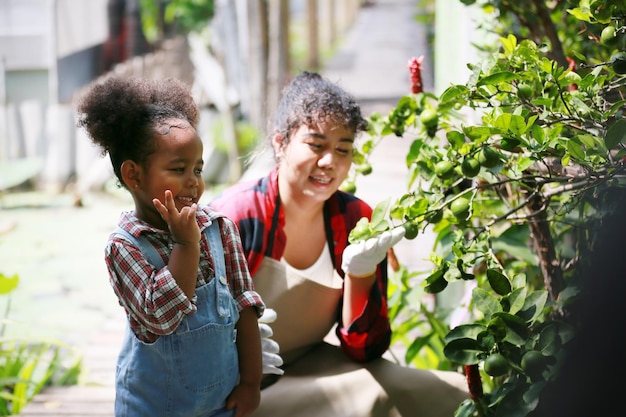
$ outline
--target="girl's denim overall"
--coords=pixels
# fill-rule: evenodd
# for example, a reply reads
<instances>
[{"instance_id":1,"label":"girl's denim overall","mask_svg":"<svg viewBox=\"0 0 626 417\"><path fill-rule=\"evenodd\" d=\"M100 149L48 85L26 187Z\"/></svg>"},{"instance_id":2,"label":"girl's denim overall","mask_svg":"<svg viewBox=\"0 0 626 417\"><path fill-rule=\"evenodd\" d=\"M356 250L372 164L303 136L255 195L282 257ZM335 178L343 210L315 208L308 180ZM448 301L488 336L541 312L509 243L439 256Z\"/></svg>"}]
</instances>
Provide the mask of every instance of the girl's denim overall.
<instances>
[{"instance_id":1,"label":"girl's denim overall","mask_svg":"<svg viewBox=\"0 0 626 417\"><path fill-rule=\"evenodd\" d=\"M239 314L226 280L223 252L218 223L214 221L208 228L207 236L215 265L215 276L205 285L196 289L197 301L197 310L194 314L186 316L173 334L161 336L153 343L148 344L137 339L128 327L117 363L115 417L224 417L234 415L234 410L224 410L225 400L238 382L239 372L235 327ZM151 261L150 249L155 250L148 242L139 242L131 236Z\"/></svg>"}]
</instances>

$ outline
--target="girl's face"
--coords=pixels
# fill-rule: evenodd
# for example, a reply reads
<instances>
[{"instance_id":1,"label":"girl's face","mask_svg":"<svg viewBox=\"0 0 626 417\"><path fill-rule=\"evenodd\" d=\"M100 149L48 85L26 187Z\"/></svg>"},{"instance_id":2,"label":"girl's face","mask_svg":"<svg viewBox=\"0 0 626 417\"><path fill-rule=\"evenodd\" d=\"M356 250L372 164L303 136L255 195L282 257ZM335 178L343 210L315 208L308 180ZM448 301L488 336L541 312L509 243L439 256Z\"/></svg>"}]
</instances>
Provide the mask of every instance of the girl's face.
<instances>
[{"instance_id":1,"label":"girl's face","mask_svg":"<svg viewBox=\"0 0 626 417\"><path fill-rule=\"evenodd\" d=\"M286 146L281 147L281 138L274 137L274 145L279 164L279 178L282 197L285 192L293 199L313 199L318 202L324 202L337 190L347 176L351 167L355 132L332 123L323 123L313 126L301 126L295 130Z\"/></svg>"},{"instance_id":2,"label":"girl's face","mask_svg":"<svg viewBox=\"0 0 626 417\"><path fill-rule=\"evenodd\" d=\"M156 198L164 203L165 190L171 190L177 210L179 211L184 207L198 202L204 191L205 186L202 176L203 164L203 144L195 129L186 122L175 121L166 135L157 134L157 142L156 151L149 157L145 167L141 168L138 186L133 190L135 197L136 213L138 217L158 227L167 226L154 206L152 200Z\"/></svg>"}]
</instances>

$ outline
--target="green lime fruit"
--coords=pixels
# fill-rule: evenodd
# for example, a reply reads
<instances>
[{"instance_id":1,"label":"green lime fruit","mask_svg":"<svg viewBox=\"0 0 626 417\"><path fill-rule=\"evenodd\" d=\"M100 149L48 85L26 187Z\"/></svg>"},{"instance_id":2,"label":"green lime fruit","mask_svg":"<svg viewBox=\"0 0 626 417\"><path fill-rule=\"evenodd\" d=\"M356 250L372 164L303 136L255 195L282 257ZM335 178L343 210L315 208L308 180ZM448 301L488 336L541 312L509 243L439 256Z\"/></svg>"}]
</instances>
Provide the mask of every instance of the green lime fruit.
<instances>
[{"instance_id":1,"label":"green lime fruit","mask_svg":"<svg viewBox=\"0 0 626 417\"><path fill-rule=\"evenodd\" d=\"M466 219L469 213L469 205L470 203L468 198L464 197L460 197L453 201L450 206L450 210L457 219Z\"/></svg>"},{"instance_id":2,"label":"green lime fruit","mask_svg":"<svg viewBox=\"0 0 626 417\"><path fill-rule=\"evenodd\" d=\"M373 170L372 165L366 162L360 165L356 168L358 172L359 172L363 175L368 175L372 173Z\"/></svg>"},{"instance_id":3,"label":"green lime fruit","mask_svg":"<svg viewBox=\"0 0 626 417\"><path fill-rule=\"evenodd\" d=\"M540 376L546 365L546 359L541 352L534 350L530 350L525 353L522 357L521 362L521 366L524 372L529 376L533 378Z\"/></svg>"},{"instance_id":4,"label":"green lime fruit","mask_svg":"<svg viewBox=\"0 0 626 417\"><path fill-rule=\"evenodd\" d=\"M428 223L435 224L439 222L443 219L443 210L439 210L432 212L428 213L425 217L425 219Z\"/></svg>"},{"instance_id":5,"label":"green lime fruit","mask_svg":"<svg viewBox=\"0 0 626 417\"><path fill-rule=\"evenodd\" d=\"M626 52L621 51L612 55L610 59L611 66L615 73L620 74L626 74Z\"/></svg>"},{"instance_id":6,"label":"green lime fruit","mask_svg":"<svg viewBox=\"0 0 626 417\"><path fill-rule=\"evenodd\" d=\"M438 123L438 115L437 111L431 108L426 108L421 112L420 116L420 120L423 125L427 127L436 127Z\"/></svg>"},{"instance_id":7,"label":"green lime fruit","mask_svg":"<svg viewBox=\"0 0 626 417\"><path fill-rule=\"evenodd\" d=\"M532 97L533 91L531 87L527 84L523 83L520 83L517 87L519 97L525 99L529 99Z\"/></svg>"},{"instance_id":8,"label":"green lime fruit","mask_svg":"<svg viewBox=\"0 0 626 417\"><path fill-rule=\"evenodd\" d=\"M452 162L444 160L445 161L439 161L439 162L435 164L434 171L437 176L442 179L446 179L451 177L454 173L454 165Z\"/></svg>"},{"instance_id":9,"label":"green lime fruit","mask_svg":"<svg viewBox=\"0 0 626 417\"><path fill-rule=\"evenodd\" d=\"M475 177L480 171L481 166L478 160L472 157L466 157L462 163L461 168L463 175L469 178Z\"/></svg>"},{"instance_id":10,"label":"green lime fruit","mask_svg":"<svg viewBox=\"0 0 626 417\"><path fill-rule=\"evenodd\" d=\"M616 35L616 31L614 26L610 25L608 25L603 29L601 33L600 40L601 44L605 45L606 46L615 46L618 42L619 38Z\"/></svg>"},{"instance_id":11,"label":"green lime fruit","mask_svg":"<svg viewBox=\"0 0 626 417\"><path fill-rule=\"evenodd\" d=\"M487 374L491 376L496 377L504 375L509 369L509 363L503 355L499 353L493 353L487 357L484 363L484 369Z\"/></svg>"},{"instance_id":12,"label":"green lime fruit","mask_svg":"<svg viewBox=\"0 0 626 417\"><path fill-rule=\"evenodd\" d=\"M354 182L350 181L346 181L340 187L342 191L353 194L356 192L356 186Z\"/></svg>"},{"instance_id":13,"label":"green lime fruit","mask_svg":"<svg viewBox=\"0 0 626 417\"><path fill-rule=\"evenodd\" d=\"M487 168L491 168L496 166L500 161L500 155L498 151L489 146L483 146L478 154L478 160L481 166L483 166Z\"/></svg>"},{"instance_id":14,"label":"green lime fruit","mask_svg":"<svg viewBox=\"0 0 626 417\"><path fill-rule=\"evenodd\" d=\"M403 224L404 230L405 228L405 233L404 237L409 240L412 240L416 238L419 232L419 230L418 225L410 221Z\"/></svg>"}]
</instances>

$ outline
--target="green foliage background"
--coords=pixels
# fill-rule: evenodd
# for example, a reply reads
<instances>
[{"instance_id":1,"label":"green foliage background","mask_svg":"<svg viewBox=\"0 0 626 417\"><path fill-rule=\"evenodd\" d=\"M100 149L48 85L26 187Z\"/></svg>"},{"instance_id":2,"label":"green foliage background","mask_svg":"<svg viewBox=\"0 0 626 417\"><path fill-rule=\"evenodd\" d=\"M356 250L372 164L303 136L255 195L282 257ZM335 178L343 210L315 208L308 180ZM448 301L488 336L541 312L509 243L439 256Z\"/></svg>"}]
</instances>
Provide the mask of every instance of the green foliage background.
<instances>
[{"instance_id":1,"label":"green foliage background","mask_svg":"<svg viewBox=\"0 0 626 417\"><path fill-rule=\"evenodd\" d=\"M608 201L616 188L625 186L626 94L626 6L623 1L467 1L490 15L490 26L480 28L498 34L499 45L478 45L485 53L482 61L468 64L473 74L465 84L453 85L438 96L428 92L407 95L386 115L370 115L370 138L355 155L356 176L378 146L385 146L385 137L393 135L413 141L405 161L411 172L406 194L396 201L383 201L377 206L371 222L363 221L351 232L351 240L365 239L395 226L431 228L437 235L432 257L433 269L424 276L401 266L390 280L390 311L394 328L394 341L406 345L405 361L413 366L455 370L471 374L472 399L461 404L455 416L527 416L535 411L545 387L556 379L579 322L569 312L582 290L577 272L587 260L579 255L594 247L596 230L604 217L625 208ZM427 305L425 293L435 294L440 302L451 288L463 282L471 297L462 302L466 313L455 312L453 327L450 308ZM500 362L498 367L483 367L487 359ZM613 36L602 35L607 26Z\"/></svg>"}]
</instances>

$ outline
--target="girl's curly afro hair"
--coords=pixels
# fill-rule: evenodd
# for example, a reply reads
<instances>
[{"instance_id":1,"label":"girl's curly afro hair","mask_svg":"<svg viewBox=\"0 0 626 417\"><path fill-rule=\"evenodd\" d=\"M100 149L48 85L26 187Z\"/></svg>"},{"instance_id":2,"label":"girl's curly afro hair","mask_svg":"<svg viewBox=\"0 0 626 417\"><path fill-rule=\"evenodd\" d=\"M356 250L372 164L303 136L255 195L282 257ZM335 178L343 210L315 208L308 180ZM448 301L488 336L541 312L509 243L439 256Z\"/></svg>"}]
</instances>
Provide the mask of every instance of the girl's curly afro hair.
<instances>
[{"instance_id":1,"label":"girl's curly afro hair","mask_svg":"<svg viewBox=\"0 0 626 417\"><path fill-rule=\"evenodd\" d=\"M199 111L187 85L173 78L159 80L114 76L92 86L78 100L76 108L78 116L77 127L85 129L91 140L102 149L103 154L109 154L115 174L122 185L121 166L125 160L132 160L142 164L154 150L155 139L160 127L181 119L196 127L199 119Z\"/></svg>"}]
</instances>

